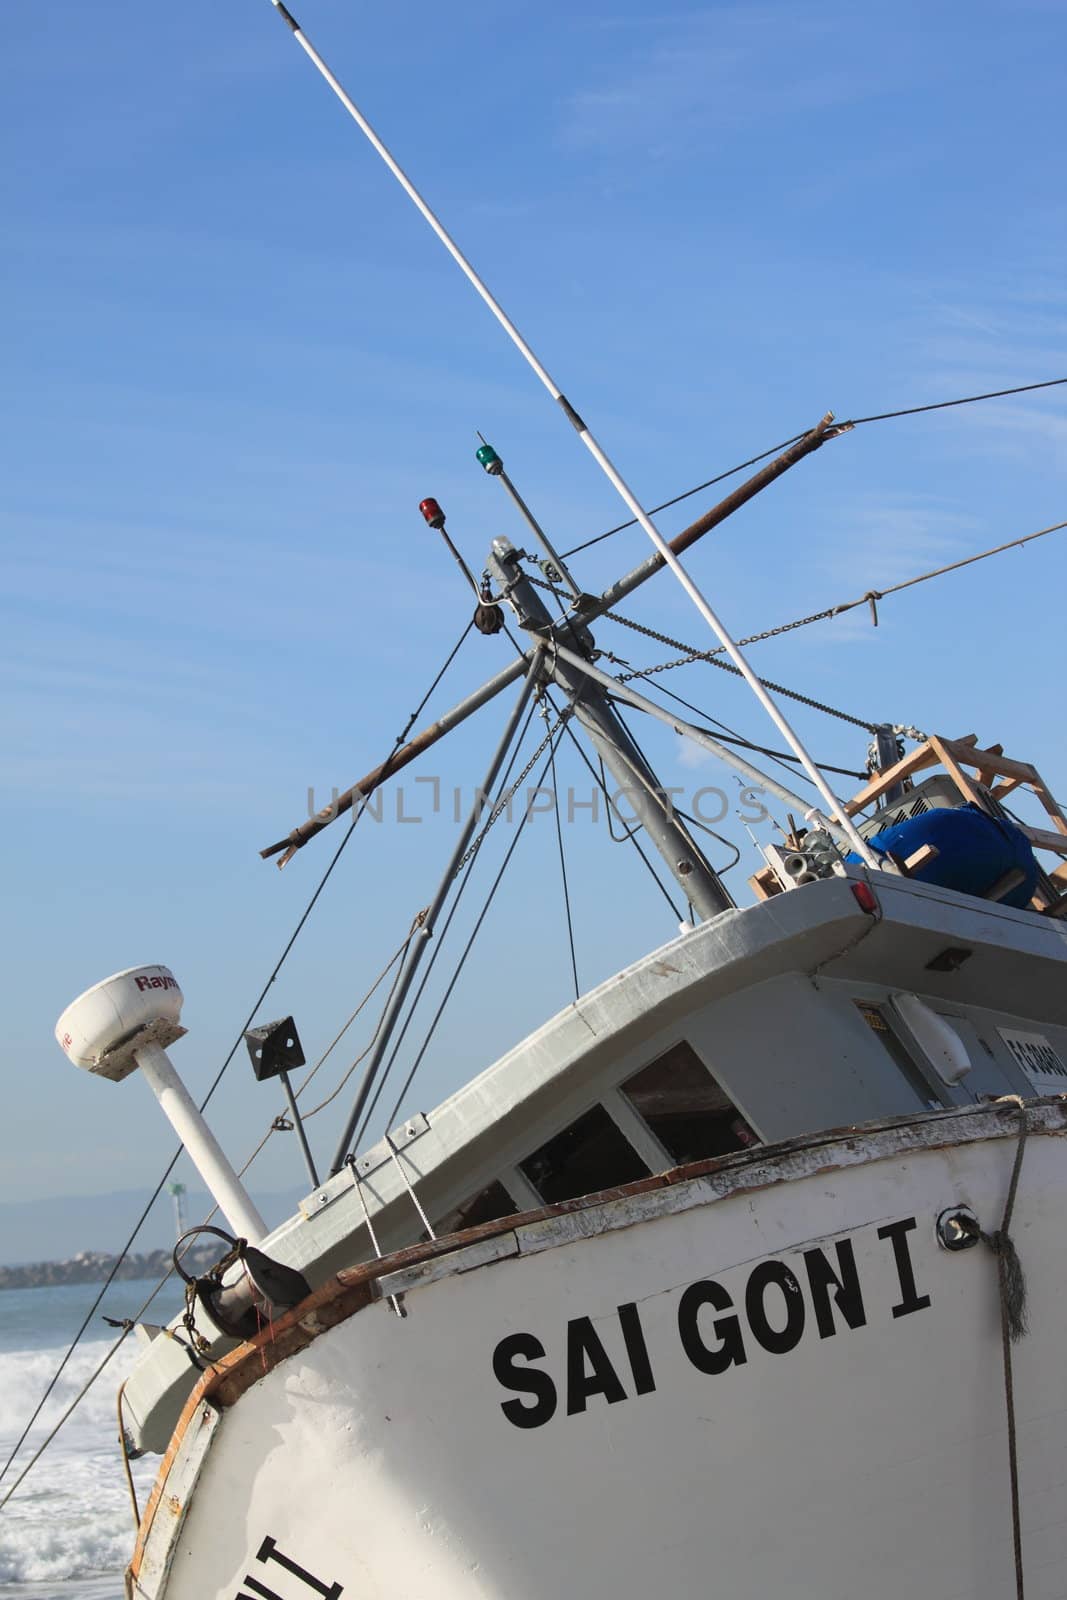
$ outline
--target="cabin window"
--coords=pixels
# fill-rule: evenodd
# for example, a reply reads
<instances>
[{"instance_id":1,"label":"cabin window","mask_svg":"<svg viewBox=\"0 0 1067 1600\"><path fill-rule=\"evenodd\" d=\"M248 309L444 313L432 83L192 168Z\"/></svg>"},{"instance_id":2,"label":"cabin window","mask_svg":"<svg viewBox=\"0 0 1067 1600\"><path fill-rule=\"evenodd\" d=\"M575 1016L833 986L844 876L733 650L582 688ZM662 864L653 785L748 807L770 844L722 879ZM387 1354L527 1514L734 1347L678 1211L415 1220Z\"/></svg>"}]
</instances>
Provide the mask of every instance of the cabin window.
<instances>
[{"instance_id":1,"label":"cabin window","mask_svg":"<svg viewBox=\"0 0 1067 1600\"><path fill-rule=\"evenodd\" d=\"M856 1001L855 1005L869 1028L879 1041L923 1105L938 1110L945 1103L926 1078L896 1033L882 1008L875 1004Z\"/></svg>"},{"instance_id":2,"label":"cabin window","mask_svg":"<svg viewBox=\"0 0 1067 1600\"><path fill-rule=\"evenodd\" d=\"M623 1093L677 1165L739 1151L761 1142L689 1044L682 1040L620 1086Z\"/></svg>"},{"instance_id":3,"label":"cabin window","mask_svg":"<svg viewBox=\"0 0 1067 1600\"><path fill-rule=\"evenodd\" d=\"M520 1169L547 1203L555 1203L634 1181L648 1175L648 1168L603 1107L597 1105L519 1164Z\"/></svg>"},{"instance_id":4,"label":"cabin window","mask_svg":"<svg viewBox=\"0 0 1067 1600\"><path fill-rule=\"evenodd\" d=\"M435 1223L435 1233L440 1236L457 1232L502 1219L515 1214L518 1208L512 1197L500 1182L494 1181L456 1207Z\"/></svg>"}]
</instances>

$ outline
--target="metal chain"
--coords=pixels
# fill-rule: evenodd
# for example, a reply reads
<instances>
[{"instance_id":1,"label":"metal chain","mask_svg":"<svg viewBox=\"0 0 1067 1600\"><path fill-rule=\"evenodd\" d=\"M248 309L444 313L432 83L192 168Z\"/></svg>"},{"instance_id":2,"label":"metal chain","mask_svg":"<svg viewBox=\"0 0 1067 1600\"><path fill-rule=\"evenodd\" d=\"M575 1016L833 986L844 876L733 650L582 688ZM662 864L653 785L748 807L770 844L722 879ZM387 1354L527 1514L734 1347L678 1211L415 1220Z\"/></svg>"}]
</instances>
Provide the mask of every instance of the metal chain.
<instances>
[{"instance_id":1,"label":"metal chain","mask_svg":"<svg viewBox=\"0 0 1067 1600\"><path fill-rule=\"evenodd\" d=\"M695 650L684 643L613 611L608 611L603 614L610 619L634 631L672 648L687 652L682 658L622 675L620 681L625 682L634 677L646 677L697 661L705 661L736 676L741 676L740 670L732 663L720 659L722 648L708 651ZM773 681L760 678L760 682L767 688L790 699L872 733L876 732L878 725L852 715ZM785 630L778 628L739 642L742 646Z\"/></svg>"},{"instance_id":2,"label":"metal chain","mask_svg":"<svg viewBox=\"0 0 1067 1600\"><path fill-rule=\"evenodd\" d=\"M516 793L535 766L539 758L551 743L557 731L569 715L569 711L564 711L539 744L522 770L509 786L498 798L491 810L485 824L457 865L456 876L479 850L490 829L509 806Z\"/></svg>"},{"instance_id":3,"label":"metal chain","mask_svg":"<svg viewBox=\"0 0 1067 1600\"><path fill-rule=\"evenodd\" d=\"M706 651L697 650L684 643L612 610L606 610L601 615L671 648L686 652L679 659L622 675L620 681L625 682L634 677L646 677L698 661L705 661L736 676L743 676L733 663L719 659L724 653L722 646ZM859 718L770 680L759 678L760 683L765 687L794 701L871 733L875 733L879 725ZM772 638L815 621L822 620L848 608L838 606L799 620L772 628L738 641L740 647ZM531 581L538 587L555 594L554 586L531 576Z\"/></svg>"}]
</instances>

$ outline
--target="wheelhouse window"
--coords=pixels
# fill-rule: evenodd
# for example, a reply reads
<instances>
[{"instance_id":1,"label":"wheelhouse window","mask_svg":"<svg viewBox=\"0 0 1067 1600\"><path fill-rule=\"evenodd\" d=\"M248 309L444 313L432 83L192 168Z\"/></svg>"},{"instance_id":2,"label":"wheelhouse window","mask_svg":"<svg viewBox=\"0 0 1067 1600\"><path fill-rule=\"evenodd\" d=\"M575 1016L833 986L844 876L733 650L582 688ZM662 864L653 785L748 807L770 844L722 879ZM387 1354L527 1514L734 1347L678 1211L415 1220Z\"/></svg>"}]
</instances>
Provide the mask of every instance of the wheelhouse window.
<instances>
[{"instance_id":1,"label":"wheelhouse window","mask_svg":"<svg viewBox=\"0 0 1067 1600\"><path fill-rule=\"evenodd\" d=\"M686 1041L681 1041L621 1085L621 1091L678 1165L740 1151L761 1141L691 1047Z\"/></svg>"},{"instance_id":2,"label":"wheelhouse window","mask_svg":"<svg viewBox=\"0 0 1067 1600\"><path fill-rule=\"evenodd\" d=\"M520 1163L520 1169L547 1203L555 1203L634 1181L648 1175L648 1168L603 1107L598 1104Z\"/></svg>"},{"instance_id":3,"label":"wheelhouse window","mask_svg":"<svg viewBox=\"0 0 1067 1600\"><path fill-rule=\"evenodd\" d=\"M435 1232L440 1236L457 1232L514 1215L518 1209L511 1195L499 1181L493 1181L447 1214L435 1223Z\"/></svg>"}]
</instances>

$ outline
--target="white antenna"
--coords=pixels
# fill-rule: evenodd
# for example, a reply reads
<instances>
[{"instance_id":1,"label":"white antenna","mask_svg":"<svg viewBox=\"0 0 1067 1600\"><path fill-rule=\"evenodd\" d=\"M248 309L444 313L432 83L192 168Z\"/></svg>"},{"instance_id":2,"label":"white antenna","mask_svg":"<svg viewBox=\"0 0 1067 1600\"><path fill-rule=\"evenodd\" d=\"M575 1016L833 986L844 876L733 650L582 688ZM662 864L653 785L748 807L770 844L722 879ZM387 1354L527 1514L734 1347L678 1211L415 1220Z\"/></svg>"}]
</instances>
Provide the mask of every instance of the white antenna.
<instances>
[{"instance_id":1,"label":"white antenna","mask_svg":"<svg viewBox=\"0 0 1067 1600\"><path fill-rule=\"evenodd\" d=\"M841 807L801 741L748 664L741 651L577 411L572 406L459 247L302 30L281 0L270 1L297 41L460 268L548 392L561 407L581 439L702 616L800 762L831 815L838 815L842 827L861 859L872 869L882 866Z\"/></svg>"}]
</instances>

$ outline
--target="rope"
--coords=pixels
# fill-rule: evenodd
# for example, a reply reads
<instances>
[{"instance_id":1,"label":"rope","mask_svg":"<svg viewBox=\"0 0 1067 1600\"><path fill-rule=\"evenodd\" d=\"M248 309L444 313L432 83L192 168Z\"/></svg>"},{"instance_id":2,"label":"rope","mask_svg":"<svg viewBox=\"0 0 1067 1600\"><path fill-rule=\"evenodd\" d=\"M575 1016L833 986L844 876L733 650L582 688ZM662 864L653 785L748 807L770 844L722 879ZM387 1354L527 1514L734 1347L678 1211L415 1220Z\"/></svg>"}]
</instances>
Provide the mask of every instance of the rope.
<instances>
[{"instance_id":1,"label":"rope","mask_svg":"<svg viewBox=\"0 0 1067 1600\"><path fill-rule=\"evenodd\" d=\"M123 1401L126 1384L125 1379L117 1391L117 1413L119 1437L122 1462L132 1509L135 1529L139 1529L141 1519L135 1485L132 1473L130 1456L123 1411Z\"/></svg>"},{"instance_id":2,"label":"rope","mask_svg":"<svg viewBox=\"0 0 1067 1600\"><path fill-rule=\"evenodd\" d=\"M1006 1203L1000 1227L991 1234L981 1233L982 1240L994 1251L997 1263L1001 1321L1003 1367L1008 1437L1013 1548L1017 1600L1025 1600L1022 1552L1022 1534L1012 1348L1028 1331L1025 1278L1015 1245L1010 1236L1010 1229L1029 1129L1026 1106L1020 1097L1007 1097L1017 1104L1019 1119L1019 1133Z\"/></svg>"},{"instance_id":3,"label":"rope","mask_svg":"<svg viewBox=\"0 0 1067 1600\"><path fill-rule=\"evenodd\" d=\"M981 1239L995 1255L997 1264L1004 1382L1008 1440L1011 1508L1016 1596L1018 1600L1025 1600L1022 1550L1021 1507L1019 1487L1017 1438L1012 1349L1028 1332L1027 1293L1024 1272L1010 1230L1029 1130L1026 1104L1019 1095L1000 1096L998 1104L1012 1104L1018 1109L1019 1133L1004 1211L999 1229L985 1232L973 1219L961 1218L961 1225L972 1237Z\"/></svg>"},{"instance_id":4,"label":"rope","mask_svg":"<svg viewBox=\"0 0 1067 1600\"><path fill-rule=\"evenodd\" d=\"M565 917L568 936L570 961L575 1001L580 997L580 986L576 958L574 932L566 862L559 803L559 791L556 773L555 748L554 743L549 750L549 771L554 800L554 816L560 865ZM555 727L559 727L558 720Z\"/></svg>"},{"instance_id":5,"label":"rope","mask_svg":"<svg viewBox=\"0 0 1067 1600\"><path fill-rule=\"evenodd\" d=\"M366 1202L356 1164L356 1157L350 1154L346 1159L345 1164L349 1169L353 1183L360 1201L367 1230L377 1259L382 1260L382 1253ZM389 1299L396 1316L403 1318L406 1314L395 1295L390 1295Z\"/></svg>"},{"instance_id":6,"label":"rope","mask_svg":"<svg viewBox=\"0 0 1067 1600\"><path fill-rule=\"evenodd\" d=\"M342 1030L342 1034L359 1013L392 968L400 959L418 930L422 926L426 913L425 907L416 914L408 934L399 946L389 962L379 975L356 1011ZM338 1083L328 1096L304 1114L304 1121L324 1110L337 1096L345 1086L356 1069L362 1062L372 1047L378 1030L376 1030L369 1043L348 1068ZM296 1094L298 1098L333 1047L332 1044Z\"/></svg>"},{"instance_id":7,"label":"rope","mask_svg":"<svg viewBox=\"0 0 1067 1600\"><path fill-rule=\"evenodd\" d=\"M390 1133L386 1133L386 1140L393 1162L410 1197L427 1234L430 1240L436 1240L437 1235L408 1177Z\"/></svg>"}]
</instances>

